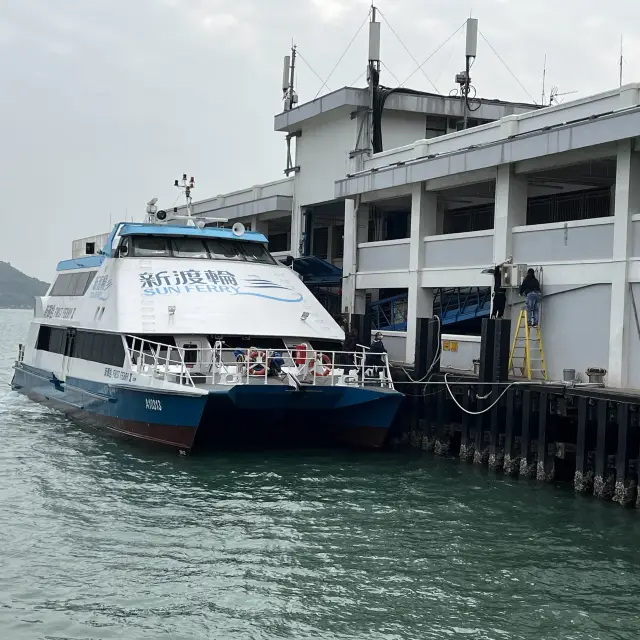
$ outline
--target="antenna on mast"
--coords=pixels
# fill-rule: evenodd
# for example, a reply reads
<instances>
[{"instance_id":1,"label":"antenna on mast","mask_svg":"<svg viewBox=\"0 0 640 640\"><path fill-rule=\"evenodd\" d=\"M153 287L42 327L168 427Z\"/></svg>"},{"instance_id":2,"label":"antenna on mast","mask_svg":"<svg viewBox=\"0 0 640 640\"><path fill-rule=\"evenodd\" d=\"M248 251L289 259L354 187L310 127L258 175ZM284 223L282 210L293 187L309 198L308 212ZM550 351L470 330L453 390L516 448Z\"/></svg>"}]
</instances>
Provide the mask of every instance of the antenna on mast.
<instances>
[{"instance_id":1,"label":"antenna on mast","mask_svg":"<svg viewBox=\"0 0 640 640\"><path fill-rule=\"evenodd\" d=\"M193 214L192 200L191 193L192 189L195 188L195 180L193 176L188 180L185 172L180 182L177 178L174 182L174 186L179 189L184 191L185 196L186 200L186 205L187 217L191 217Z\"/></svg>"},{"instance_id":2,"label":"antenna on mast","mask_svg":"<svg viewBox=\"0 0 640 640\"><path fill-rule=\"evenodd\" d=\"M465 67L465 71L458 73L455 78L456 83L460 86L460 94L463 101L464 122L463 128L468 129L469 95L471 89L471 84L470 71L472 60L476 60L477 52L478 19L469 17L466 22L466 47L465 56L466 62Z\"/></svg>"},{"instance_id":3,"label":"antenna on mast","mask_svg":"<svg viewBox=\"0 0 640 640\"><path fill-rule=\"evenodd\" d=\"M370 150L374 149L373 139L374 121L373 113L376 94L379 86L379 82L381 66L380 55L380 31L381 23L377 21L377 9L372 1L370 13L369 32L369 43L367 73L367 80L369 92L368 131L368 138L369 142L368 146Z\"/></svg>"},{"instance_id":4,"label":"antenna on mast","mask_svg":"<svg viewBox=\"0 0 640 640\"><path fill-rule=\"evenodd\" d=\"M574 94L578 92L577 90L568 91L568 92L559 93L559 87L555 86L550 90L549 106L552 106L554 103L559 104L561 101L558 100L558 98L564 96Z\"/></svg>"},{"instance_id":5,"label":"antenna on mast","mask_svg":"<svg viewBox=\"0 0 640 640\"><path fill-rule=\"evenodd\" d=\"M546 73L547 59L547 55L545 52L543 68L542 83L542 95L541 104L544 106L546 103L545 82L546 84Z\"/></svg>"},{"instance_id":6,"label":"antenna on mast","mask_svg":"<svg viewBox=\"0 0 640 640\"><path fill-rule=\"evenodd\" d=\"M284 57L282 81L282 88L284 104L284 111L286 112L296 107L298 103L298 96L295 90L295 70L297 51L297 47L292 40L291 54ZM287 151L287 165L284 171L285 175L289 176L291 172L296 173L300 168L294 165L292 158L291 143L291 138L296 138L300 136L300 131L289 132L286 137Z\"/></svg>"},{"instance_id":7,"label":"antenna on mast","mask_svg":"<svg viewBox=\"0 0 640 640\"><path fill-rule=\"evenodd\" d=\"M623 82L623 67L624 63L623 52L623 36L621 33L620 43L620 47L619 70L619 86L622 86Z\"/></svg>"},{"instance_id":8,"label":"antenna on mast","mask_svg":"<svg viewBox=\"0 0 640 640\"><path fill-rule=\"evenodd\" d=\"M298 97L294 87L295 85L295 69L297 48L295 44L292 43L291 54L284 57L282 86L284 105L284 110L289 111L297 105L298 101Z\"/></svg>"}]
</instances>

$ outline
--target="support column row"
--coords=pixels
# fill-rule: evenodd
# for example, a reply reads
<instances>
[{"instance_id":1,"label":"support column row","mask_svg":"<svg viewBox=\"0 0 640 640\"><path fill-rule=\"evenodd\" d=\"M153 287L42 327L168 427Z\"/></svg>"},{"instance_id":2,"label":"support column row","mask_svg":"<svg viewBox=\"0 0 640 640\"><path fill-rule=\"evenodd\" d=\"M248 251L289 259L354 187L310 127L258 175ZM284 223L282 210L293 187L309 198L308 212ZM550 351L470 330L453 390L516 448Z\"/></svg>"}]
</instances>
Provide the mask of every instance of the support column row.
<instances>
[{"instance_id":1,"label":"support column row","mask_svg":"<svg viewBox=\"0 0 640 640\"><path fill-rule=\"evenodd\" d=\"M614 211L613 252L613 267L610 314L608 381L609 386L623 388L627 386L628 372L628 347L629 331L635 331L635 326L628 321L630 300L628 271L629 259L631 252L632 230L632 216L640 211L640 154L635 151L632 139L618 142Z\"/></svg>"},{"instance_id":2,"label":"support column row","mask_svg":"<svg viewBox=\"0 0 640 640\"><path fill-rule=\"evenodd\" d=\"M417 333L417 319L433 316L433 289L421 287L421 271L426 263L426 244L424 240L425 236L436 234L437 220L437 193L425 191L423 183L417 183L413 185L411 206L408 287L407 329L405 361L410 364L414 364Z\"/></svg>"}]
</instances>

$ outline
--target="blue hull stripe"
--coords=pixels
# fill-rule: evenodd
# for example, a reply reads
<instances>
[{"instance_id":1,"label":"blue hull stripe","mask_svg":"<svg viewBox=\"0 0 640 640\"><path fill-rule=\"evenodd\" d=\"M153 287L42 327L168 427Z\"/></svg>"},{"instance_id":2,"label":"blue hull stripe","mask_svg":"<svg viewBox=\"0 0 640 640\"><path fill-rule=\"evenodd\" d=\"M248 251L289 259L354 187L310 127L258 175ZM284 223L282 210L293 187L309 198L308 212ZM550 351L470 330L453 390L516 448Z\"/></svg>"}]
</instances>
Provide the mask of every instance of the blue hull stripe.
<instances>
[{"instance_id":1,"label":"blue hull stripe","mask_svg":"<svg viewBox=\"0 0 640 640\"><path fill-rule=\"evenodd\" d=\"M13 383L14 387L41 402L55 407L85 422L147 439L173 443L190 448L197 431L206 431L209 438L214 434L240 432L242 421L250 423L251 429L262 434L287 427L300 432L315 430L319 433L358 429L372 430L380 434L372 437L377 442L381 442L394 419L402 399L401 393L373 388L303 386L300 391L285 386L265 385L240 385L198 396L184 395L113 385L69 377L63 382L50 372L23 364L16 367Z\"/></svg>"}]
</instances>

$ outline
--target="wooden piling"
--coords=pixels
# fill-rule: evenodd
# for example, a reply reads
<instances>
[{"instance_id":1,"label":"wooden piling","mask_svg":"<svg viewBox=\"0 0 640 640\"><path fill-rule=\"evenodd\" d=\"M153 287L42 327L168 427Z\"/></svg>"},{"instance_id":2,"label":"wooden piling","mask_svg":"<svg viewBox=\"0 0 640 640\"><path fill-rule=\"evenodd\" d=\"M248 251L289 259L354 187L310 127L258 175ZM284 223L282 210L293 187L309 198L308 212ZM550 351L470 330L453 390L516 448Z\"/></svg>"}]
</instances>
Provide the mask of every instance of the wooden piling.
<instances>
[{"instance_id":1,"label":"wooden piling","mask_svg":"<svg viewBox=\"0 0 640 640\"><path fill-rule=\"evenodd\" d=\"M461 421L461 440L459 456L461 460L468 462L473 459L474 447L471 437L470 427L473 416L463 411ZM462 402L462 407L467 410L470 410L470 387L465 387Z\"/></svg>"},{"instance_id":2,"label":"wooden piling","mask_svg":"<svg viewBox=\"0 0 640 640\"><path fill-rule=\"evenodd\" d=\"M597 437L596 450L594 462L594 487L593 492L596 497L607 500L612 498L614 492L615 482L615 476L609 472L608 467L607 431L608 423L608 401L600 398L597 402Z\"/></svg>"},{"instance_id":3,"label":"wooden piling","mask_svg":"<svg viewBox=\"0 0 640 640\"><path fill-rule=\"evenodd\" d=\"M588 465L588 447L587 449L588 437L587 431L588 425L588 398L582 395L578 400L577 434L576 435L576 467L574 475L574 491L581 493L585 493L591 491L593 484L593 472Z\"/></svg>"},{"instance_id":4,"label":"wooden piling","mask_svg":"<svg viewBox=\"0 0 640 640\"><path fill-rule=\"evenodd\" d=\"M532 477L535 473L535 466L532 448L531 433L532 392L527 388L523 393L522 416L522 431L520 447L521 454L520 463L520 475L524 477Z\"/></svg>"},{"instance_id":5,"label":"wooden piling","mask_svg":"<svg viewBox=\"0 0 640 640\"><path fill-rule=\"evenodd\" d=\"M436 454L444 456L448 455L450 447L450 435L446 432L445 415L445 402L447 398L447 394L446 389L442 388L437 394L437 400L436 423L434 450Z\"/></svg>"},{"instance_id":6,"label":"wooden piling","mask_svg":"<svg viewBox=\"0 0 640 640\"><path fill-rule=\"evenodd\" d=\"M516 475L519 469L519 456L517 453L515 438L516 438L515 428L516 414L515 416L516 406L516 392L514 388L510 388L507 392L506 399L505 432L503 469L505 474L511 476Z\"/></svg>"},{"instance_id":7,"label":"wooden piling","mask_svg":"<svg viewBox=\"0 0 640 640\"><path fill-rule=\"evenodd\" d=\"M504 390L497 384L492 386L493 392L491 398L492 402L496 404L492 408L490 412L490 434L488 464L490 470L497 471L502 471L504 463L504 449L500 445L500 437L503 432L503 425L500 420L501 406L504 398L495 403L497 399Z\"/></svg>"},{"instance_id":8,"label":"wooden piling","mask_svg":"<svg viewBox=\"0 0 640 640\"><path fill-rule=\"evenodd\" d=\"M549 397L547 392L541 392L539 400L538 427L537 466L537 480L543 482L548 482L554 479L555 472L555 461L554 440L550 436L549 413Z\"/></svg>"},{"instance_id":9,"label":"wooden piling","mask_svg":"<svg viewBox=\"0 0 640 640\"><path fill-rule=\"evenodd\" d=\"M622 402L618 404L617 411L618 444L616 456L616 480L613 500L625 507L631 506L636 503L637 495L637 487L636 483L632 481L630 474L630 462L632 451L632 444L631 431L629 428L630 406Z\"/></svg>"}]
</instances>

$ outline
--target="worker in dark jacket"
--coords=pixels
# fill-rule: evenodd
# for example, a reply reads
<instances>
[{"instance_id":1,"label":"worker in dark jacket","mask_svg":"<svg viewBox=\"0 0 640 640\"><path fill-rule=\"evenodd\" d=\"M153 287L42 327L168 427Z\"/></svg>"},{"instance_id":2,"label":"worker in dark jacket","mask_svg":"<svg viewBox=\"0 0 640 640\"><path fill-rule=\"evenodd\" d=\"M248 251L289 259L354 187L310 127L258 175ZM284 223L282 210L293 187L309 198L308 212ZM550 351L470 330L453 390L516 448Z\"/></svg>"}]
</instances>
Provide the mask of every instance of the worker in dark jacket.
<instances>
[{"instance_id":1,"label":"worker in dark jacket","mask_svg":"<svg viewBox=\"0 0 640 640\"><path fill-rule=\"evenodd\" d=\"M387 353L386 349L382 341L382 333L376 332L369 351L367 355L367 366L376 367L376 375L384 364L384 360L382 355Z\"/></svg>"},{"instance_id":2,"label":"worker in dark jacket","mask_svg":"<svg viewBox=\"0 0 640 640\"><path fill-rule=\"evenodd\" d=\"M354 354L357 350L357 332L353 329L345 329L345 339L342 345L343 354L340 354L340 364L344 366L355 365Z\"/></svg>"},{"instance_id":3,"label":"worker in dark jacket","mask_svg":"<svg viewBox=\"0 0 640 640\"><path fill-rule=\"evenodd\" d=\"M539 303L541 296L541 291L539 282L535 275L534 270L530 268L527 273L527 275L523 280L520 287L519 293L526 298L526 309L529 326L534 327L538 325L539 317Z\"/></svg>"},{"instance_id":4,"label":"worker in dark jacket","mask_svg":"<svg viewBox=\"0 0 640 640\"><path fill-rule=\"evenodd\" d=\"M493 303L491 316L495 318L502 318L504 314L506 303L506 289L502 287L501 268L502 265L496 265L493 271L494 282L493 291Z\"/></svg>"}]
</instances>

